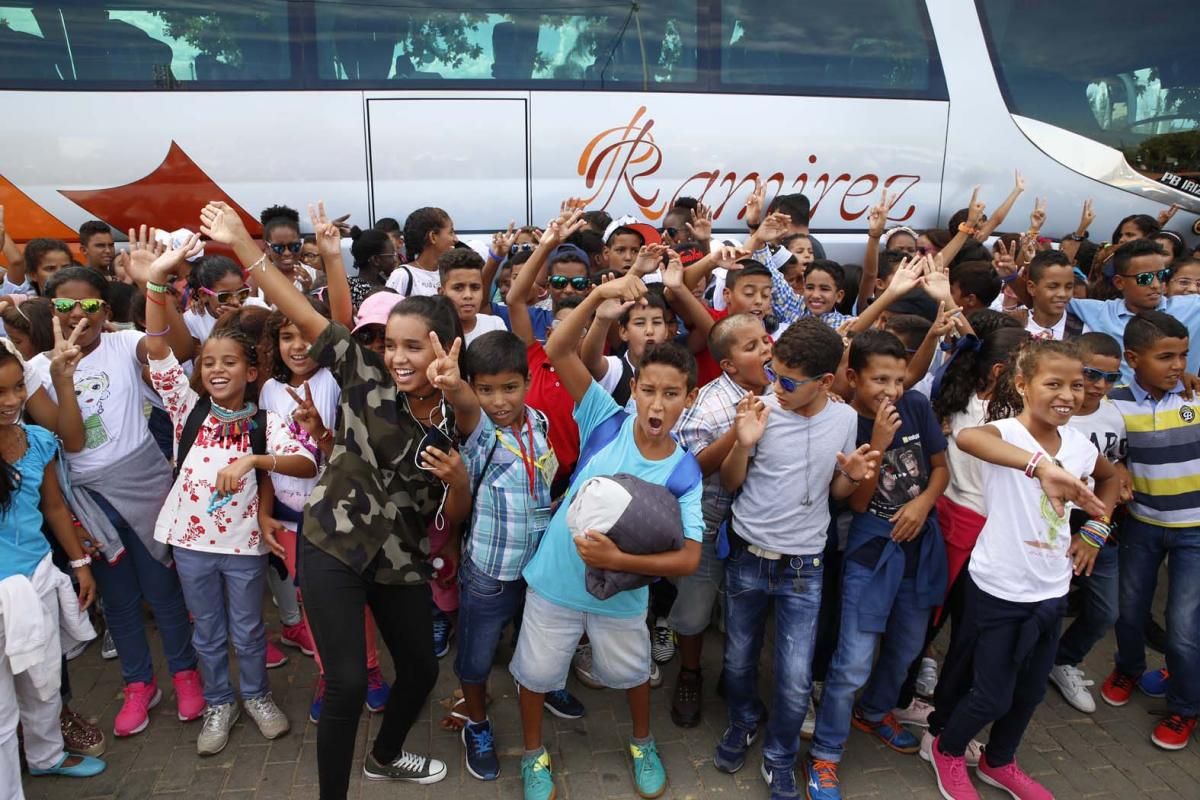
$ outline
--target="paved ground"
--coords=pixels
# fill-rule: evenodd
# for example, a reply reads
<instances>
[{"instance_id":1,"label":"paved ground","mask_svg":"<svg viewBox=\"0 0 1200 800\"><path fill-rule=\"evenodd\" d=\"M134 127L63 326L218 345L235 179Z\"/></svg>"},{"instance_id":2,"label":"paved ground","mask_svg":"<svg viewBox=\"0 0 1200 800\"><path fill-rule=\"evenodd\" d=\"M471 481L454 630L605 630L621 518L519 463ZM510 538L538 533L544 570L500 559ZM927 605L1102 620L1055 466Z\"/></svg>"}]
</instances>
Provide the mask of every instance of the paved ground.
<instances>
[{"instance_id":1,"label":"paved ground","mask_svg":"<svg viewBox=\"0 0 1200 800\"><path fill-rule=\"evenodd\" d=\"M291 651L291 663L272 673L274 695L293 723L291 734L268 744L243 714L228 748L217 757L201 759L194 752L199 723L181 724L175 719L172 693L153 713L152 725L142 734L119 742L110 737L106 773L88 781L55 778L25 779L27 797L50 800L165 798L218 800L317 799L316 729L305 720L316 673L311 660ZM1200 798L1200 742L1176 754L1156 749L1148 740L1162 704L1139 695L1122 710L1103 705L1091 716L1073 711L1052 688L1037 714L1019 753L1020 762L1061 798ZM351 799L453 797L459 800L494 800L520 797L518 712L513 687L500 666L493 674L494 703L491 713L498 732L503 774L499 781L483 784L464 773L458 737L436 727L443 711L436 701L447 696L455 685L450 658L444 659L437 691L409 739L411 749L430 753L450 763L450 777L434 787L401 786L361 781L356 770L350 789ZM590 690L572 684L588 707L587 717L576 722L547 721L547 743L555 765L560 799L634 798L625 745L630 730L622 693ZM712 748L726 720L710 679L719 672L720 640L712 633L706 652L705 722L689 732L676 728L668 719L669 690L678 664L666 665L667 684L653 694L654 731L671 781L668 798L730 798L737 795L762 800L768 795L757 771L757 746L746 768L735 777L717 772L711 764ZM895 754L855 731L841 773L844 797L936 798L931 770L919 757ZM77 709L109 731L121 697L117 663L102 661L95 645L71 665ZM1086 668L1100 682L1114 647L1111 637L1096 648ZM365 715L358 736L359 758L377 723ZM1002 792L982 787L983 798L1003 798ZM170 687L169 677L160 672L159 684ZM1151 666L1162 665L1161 657L1151 654ZM771 678L764 659L764 688Z\"/></svg>"}]
</instances>

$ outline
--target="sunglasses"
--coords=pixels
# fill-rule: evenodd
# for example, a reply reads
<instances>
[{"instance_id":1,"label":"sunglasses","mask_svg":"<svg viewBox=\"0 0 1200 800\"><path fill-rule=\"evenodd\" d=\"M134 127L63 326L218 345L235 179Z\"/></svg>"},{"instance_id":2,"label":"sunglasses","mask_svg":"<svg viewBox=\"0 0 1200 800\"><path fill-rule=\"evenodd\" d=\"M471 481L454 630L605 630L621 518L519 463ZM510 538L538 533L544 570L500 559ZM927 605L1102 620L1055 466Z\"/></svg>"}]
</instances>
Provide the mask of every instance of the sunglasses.
<instances>
[{"instance_id":1,"label":"sunglasses","mask_svg":"<svg viewBox=\"0 0 1200 800\"><path fill-rule=\"evenodd\" d=\"M523 243L519 244L514 244L509 247L509 256L522 252L531 251L535 249L536 245L533 243Z\"/></svg>"},{"instance_id":2,"label":"sunglasses","mask_svg":"<svg viewBox=\"0 0 1200 800\"><path fill-rule=\"evenodd\" d=\"M586 277L569 277L561 275L554 275L549 277L549 286L556 290L561 290L566 288L568 284L577 291L584 291L591 285L590 280Z\"/></svg>"},{"instance_id":3,"label":"sunglasses","mask_svg":"<svg viewBox=\"0 0 1200 800\"><path fill-rule=\"evenodd\" d=\"M679 230L674 227L665 227L661 229L660 228L660 232L670 237L675 238L678 236Z\"/></svg>"},{"instance_id":4,"label":"sunglasses","mask_svg":"<svg viewBox=\"0 0 1200 800\"><path fill-rule=\"evenodd\" d=\"M247 287L234 291L226 291L216 292L205 287L200 287L202 292L207 295L215 298L220 305L229 304L235 302L240 305L250 296L251 290Z\"/></svg>"},{"instance_id":5,"label":"sunglasses","mask_svg":"<svg viewBox=\"0 0 1200 800\"><path fill-rule=\"evenodd\" d=\"M359 344L368 347L378 341L384 340L385 332L384 326L380 325L369 325L353 333L353 336Z\"/></svg>"},{"instance_id":6,"label":"sunglasses","mask_svg":"<svg viewBox=\"0 0 1200 800\"><path fill-rule=\"evenodd\" d=\"M778 382L781 387L784 391L789 393L794 392L801 387L820 380L822 376L813 378L809 378L798 381L788 377L780 375L774 371L770 363L764 366L764 371L769 381L773 383Z\"/></svg>"},{"instance_id":7,"label":"sunglasses","mask_svg":"<svg viewBox=\"0 0 1200 800\"><path fill-rule=\"evenodd\" d=\"M303 242L299 241L295 241L288 244L269 244L269 246L276 255L282 255L286 251L294 255L299 253L303 246Z\"/></svg>"},{"instance_id":8,"label":"sunglasses","mask_svg":"<svg viewBox=\"0 0 1200 800\"><path fill-rule=\"evenodd\" d=\"M1108 372L1089 367L1083 367L1083 374L1086 380L1091 383L1097 383L1103 380L1108 383L1115 384L1120 378L1122 374L1118 371Z\"/></svg>"},{"instance_id":9,"label":"sunglasses","mask_svg":"<svg viewBox=\"0 0 1200 800\"><path fill-rule=\"evenodd\" d=\"M104 300L92 298L77 300L76 299L54 299L52 302L55 311L62 314L69 314L78 306L86 314L95 314L103 310L108 305Z\"/></svg>"},{"instance_id":10,"label":"sunglasses","mask_svg":"<svg viewBox=\"0 0 1200 800\"><path fill-rule=\"evenodd\" d=\"M320 253L308 253L300 255L301 260L305 262L315 262L320 261L321 257Z\"/></svg>"},{"instance_id":11,"label":"sunglasses","mask_svg":"<svg viewBox=\"0 0 1200 800\"><path fill-rule=\"evenodd\" d=\"M1170 276L1170 269L1162 269L1162 270L1142 272L1134 274L1123 274L1122 277L1131 278L1135 281L1136 285L1142 287L1150 286L1156 279L1161 283L1166 283Z\"/></svg>"}]
</instances>

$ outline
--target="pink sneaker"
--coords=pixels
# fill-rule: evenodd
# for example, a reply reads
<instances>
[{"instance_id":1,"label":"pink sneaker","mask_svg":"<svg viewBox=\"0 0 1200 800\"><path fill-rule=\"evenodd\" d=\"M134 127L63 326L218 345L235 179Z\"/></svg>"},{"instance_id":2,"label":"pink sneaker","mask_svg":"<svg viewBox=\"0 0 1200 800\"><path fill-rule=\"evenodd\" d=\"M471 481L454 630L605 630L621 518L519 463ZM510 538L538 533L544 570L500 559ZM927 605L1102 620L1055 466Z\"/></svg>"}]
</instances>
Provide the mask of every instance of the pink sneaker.
<instances>
[{"instance_id":1,"label":"pink sneaker","mask_svg":"<svg viewBox=\"0 0 1200 800\"><path fill-rule=\"evenodd\" d=\"M268 638L266 648L266 669L274 669L283 666L288 663L288 656L272 641Z\"/></svg>"},{"instance_id":2,"label":"pink sneaker","mask_svg":"<svg viewBox=\"0 0 1200 800\"><path fill-rule=\"evenodd\" d=\"M977 774L984 783L1006 791L1015 800L1055 800L1051 792L1020 769L1015 760L1009 764L1002 767L991 767L987 762L986 750L977 768Z\"/></svg>"},{"instance_id":3,"label":"pink sneaker","mask_svg":"<svg viewBox=\"0 0 1200 800\"><path fill-rule=\"evenodd\" d=\"M303 620L295 626L284 626L281 637L281 644L298 648L304 655L312 657L315 653L315 644L308 627Z\"/></svg>"},{"instance_id":4,"label":"pink sneaker","mask_svg":"<svg viewBox=\"0 0 1200 800\"><path fill-rule=\"evenodd\" d=\"M149 724L148 712L162 700L162 694L153 678L150 683L135 682L126 685L124 689L124 702L115 719L114 726L114 735L118 737L132 736L144 730Z\"/></svg>"},{"instance_id":5,"label":"pink sneaker","mask_svg":"<svg viewBox=\"0 0 1200 800\"><path fill-rule=\"evenodd\" d=\"M203 715L206 705L203 695L200 676L196 670L187 670L176 673L173 677L173 682L176 694L177 714L179 720L185 722L196 720Z\"/></svg>"},{"instance_id":6,"label":"pink sneaker","mask_svg":"<svg viewBox=\"0 0 1200 800\"><path fill-rule=\"evenodd\" d=\"M948 756L940 751L940 736L933 740L931 751L931 761L941 795L946 800L979 800L979 795L971 783L964 758Z\"/></svg>"}]
</instances>

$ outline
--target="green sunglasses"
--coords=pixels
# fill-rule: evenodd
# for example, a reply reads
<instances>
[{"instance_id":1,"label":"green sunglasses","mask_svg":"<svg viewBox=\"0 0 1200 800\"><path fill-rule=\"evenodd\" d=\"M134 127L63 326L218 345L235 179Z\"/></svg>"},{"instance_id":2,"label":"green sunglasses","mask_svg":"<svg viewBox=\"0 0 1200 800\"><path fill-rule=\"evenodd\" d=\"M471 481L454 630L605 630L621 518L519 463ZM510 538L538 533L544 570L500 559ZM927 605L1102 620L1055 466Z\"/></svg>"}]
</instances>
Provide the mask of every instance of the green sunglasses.
<instances>
[{"instance_id":1,"label":"green sunglasses","mask_svg":"<svg viewBox=\"0 0 1200 800\"><path fill-rule=\"evenodd\" d=\"M561 290L566 288L568 284L578 291L584 291L588 289L591 284L587 277L571 277L560 275L552 275L548 280L550 287L556 290Z\"/></svg>"},{"instance_id":2,"label":"green sunglasses","mask_svg":"<svg viewBox=\"0 0 1200 800\"><path fill-rule=\"evenodd\" d=\"M52 301L55 312L62 314L68 314L72 312L76 306L80 307L84 313L89 315L98 313L106 307L107 303L101 299L91 298L79 300L61 298L57 298Z\"/></svg>"},{"instance_id":3,"label":"green sunglasses","mask_svg":"<svg viewBox=\"0 0 1200 800\"><path fill-rule=\"evenodd\" d=\"M1161 283L1166 283L1170 276L1170 269L1162 269L1162 270L1142 272L1134 274L1123 274L1122 276L1128 278L1132 278L1138 286L1144 287L1149 286L1157 279Z\"/></svg>"}]
</instances>

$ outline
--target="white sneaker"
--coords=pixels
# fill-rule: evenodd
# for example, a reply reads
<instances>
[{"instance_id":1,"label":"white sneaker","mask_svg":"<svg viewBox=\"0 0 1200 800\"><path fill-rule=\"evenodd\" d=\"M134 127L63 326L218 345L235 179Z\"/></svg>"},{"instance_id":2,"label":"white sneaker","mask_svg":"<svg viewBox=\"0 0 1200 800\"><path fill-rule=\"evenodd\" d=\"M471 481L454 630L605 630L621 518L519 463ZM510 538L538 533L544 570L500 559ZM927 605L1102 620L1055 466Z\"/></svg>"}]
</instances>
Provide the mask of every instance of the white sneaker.
<instances>
[{"instance_id":1,"label":"white sneaker","mask_svg":"<svg viewBox=\"0 0 1200 800\"><path fill-rule=\"evenodd\" d=\"M101 650L101 657L105 660L112 660L118 658L118 653L110 630L106 630L105 634L102 641Z\"/></svg>"},{"instance_id":2,"label":"white sneaker","mask_svg":"<svg viewBox=\"0 0 1200 800\"><path fill-rule=\"evenodd\" d=\"M589 688L599 689L604 687L594 674L592 651L590 643L585 643L577 646L572 662L575 673L579 681Z\"/></svg>"},{"instance_id":3,"label":"white sneaker","mask_svg":"<svg viewBox=\"0 0 1200 800\"><path fill-rule=\"evenodd\" d=\"M964 754L965 761L968 766L977 767L983 752L983 745L976 740L972 739L969 743ZM919 753L921 758L932 764L932 748L934 740L934 736L927 731L923 732Z\"/></svg>"},{"instance_id":4,"label":"white sneaker","mask_svg":"<svg viewBox=\"0 0 1200 800\"><path fill-rule=\"evenodd\" d=\"M256 724L264 738L271 740L284 735L290 730L290 724L283 712L274 702L270 693L261 697L245 700L244 705L247 712Z\"/></svg>"},{"instance_id":5,"label":"white sneaker","mask_svg":"<svg viewBox=\"0 0 1200 800\"><path fill-rule=\"evenodd\" d=\"M933 698L938 681L938 664L934 658L922 657L915 685L916 693L925 698Z\"/></svg>"},{"instance_id":6,"label":"white sneaker","mask_svg":"<svg viewBox=\"0 0 1200 800\"><path fill-rule=\"evenodd\" d=\"M663 683L663 677L661 669L658 663L652 660L649 681L651 688L659 688Z\"/></svg>"},{"instance_id":7,"label":"white sneaker","mask_svg":"<svg viewBox=\"0 0 1200 800\"><path fill-rule=\"evenodd\" d=\"M197 753L202 756L218 754L225 748L228 742L230 733L240 714L240 710L235 702L214 706L206 706L201 729L197 739Z\"/></svg>"},{"instance_id":8,"label":"white sneaker","mask_svg":"<svg viewBox=\"0 0 1200 800\"><path fill-rule=\"evenodd\" d=\"M823 697L824 681L814 681L810 695L811 704L818 706L821 704Z\"/></svg>"},{"instance_id":9,"label":"white sneaker","mask_svg":"<svg viewBox=\"0 0 1200 800\"><path fill-rule=\"evenodd\" d=\"M809 703L805 718L802 724L800 735L802 739L809 741L813 738L815 732L816 722L815 706L813 702Z\"/></svg>"},{"instance_id":10,"label":"white sneaker","mask_svg":"<svg viewBox=\"0 0 1200 800\"><path fill-rule=\"evenodd\" d=\"M1094 685L1094 681L1086 679L1084 673L1077 667L1069 665L1055 665L1052 669L1049 676L1050 680L1057 688L1067 703L1081 712L1090 714L1096 711L1095 699L1087 688Z\"/></svg>"},{"instance_id":11,"label":"white sneaker","mask_svg":"<svg viewBox=\"0 0 1200 800\"><path fill-rule=\"evenodd\" d=\"M673 659L676 653L676 644L675 635L665 618L659 617L654 624L651 637L651 650L652 660L658 664L664 664Z\"/></svg>"},{"instance_id":12,"label":"white sneaker","mask_svg":"<svg viewBox=\"0 0 1200 800\"><path fill-rule=\"evenodd\" d=\"M915 696L909 706L905 708L897 708L893 710L893 714L899 722L924 728L928 728L928 718L934 709L932 705Z\"/></svg>"}]
</instances>

